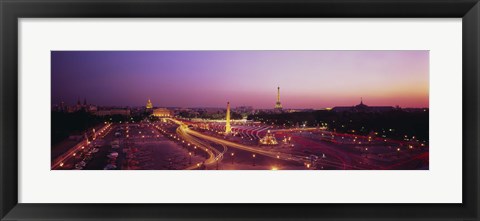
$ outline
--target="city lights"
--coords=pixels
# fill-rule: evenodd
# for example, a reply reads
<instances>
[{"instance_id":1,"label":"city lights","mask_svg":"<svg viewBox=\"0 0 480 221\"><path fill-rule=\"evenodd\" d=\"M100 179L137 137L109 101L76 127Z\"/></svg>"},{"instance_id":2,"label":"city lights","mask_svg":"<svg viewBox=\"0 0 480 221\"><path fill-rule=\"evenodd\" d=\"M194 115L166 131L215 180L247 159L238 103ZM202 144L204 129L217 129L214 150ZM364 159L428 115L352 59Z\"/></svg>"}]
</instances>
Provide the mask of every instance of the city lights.
<instances>
[{"instance_id":1,"label":"city lights","mask_svg":"<svg viewBox=\"0 0 480 221\"><path fill-rule=\"evenodd\" d=\"M429 136L428 51L407 51L232 51L217 51L152 51L146 52L112 51L98 52L90 51L52 52L51 168L62 170L302 170L311 174L316 170L429 170ZM70 66L68 59L82 61L82 65ZM406 85L414 85L416 87L403 89Z\"/></svg>"}]
</instances>

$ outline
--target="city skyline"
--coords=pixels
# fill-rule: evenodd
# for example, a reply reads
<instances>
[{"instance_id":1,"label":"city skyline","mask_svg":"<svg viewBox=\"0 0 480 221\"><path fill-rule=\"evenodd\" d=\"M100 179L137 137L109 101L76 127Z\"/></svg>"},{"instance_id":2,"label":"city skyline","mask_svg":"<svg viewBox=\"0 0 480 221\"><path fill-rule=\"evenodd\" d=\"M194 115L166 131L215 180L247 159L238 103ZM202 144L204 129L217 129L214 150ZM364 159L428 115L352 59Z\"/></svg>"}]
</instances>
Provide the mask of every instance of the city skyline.
<instances>
[{"instance_id":1,"label":"city skyline","mask_svg":"<svg viewBox=\"0 0 480 221\"><path fill-rule=\"evenodd\" d=\"M87 99L88 103L103 106L144 106L147 99L151 99L154 106L165 107L186 107L225 108L225 104L228 100L233 107L248 106L258 109L273 109L277 98L277 87L281 87L281 101L284 109L318 109L339 106L352 106L360 103L361 96L365 104L372 106L393 106L421 108L428 107L428 61L429 55L428 51L53 51L51 55L52 61L52 104L60 103L73 104L80 100Z\"/></svg>"}]
</instances>

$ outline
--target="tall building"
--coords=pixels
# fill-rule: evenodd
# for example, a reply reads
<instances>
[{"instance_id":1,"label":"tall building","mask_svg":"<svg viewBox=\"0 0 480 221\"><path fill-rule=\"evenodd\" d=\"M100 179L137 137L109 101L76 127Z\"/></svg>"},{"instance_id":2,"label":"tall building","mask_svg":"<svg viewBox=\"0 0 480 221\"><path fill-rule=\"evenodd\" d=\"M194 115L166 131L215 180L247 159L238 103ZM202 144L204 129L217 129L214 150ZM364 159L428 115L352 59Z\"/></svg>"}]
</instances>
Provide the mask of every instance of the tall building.
<instances>
[{"instance_id":1,"label":"tall building","mask_svg":"<svg viewBox=\"0 0 480 221\"><path fill-rule=\"evenodd\" d=\"M150 99L149 98L146 105L146 109L152 109L153 107L153 105Z\"/></svg>"},{"instance_id":2,"label":"tall building","mask_svg":"<svg viewBox=\"0 0 480 221\"><path fill-rule=\"evenodd\" d=\"M225 134L230 134L231 132L230 117L230 104L231 103L227 102L226 118Z\"/></svg>"},{"instance_id":3,"label":"tall building","mask_svg":"<svg viewBox=\"0 0 480 221\"><path fill-rule=\"evenodd\" d=\"M278 87L277 90L277 100L275 105L275 109L278 110L282 110L282 105L280 101L280 87Z\"/></svg>"}]
</instances>

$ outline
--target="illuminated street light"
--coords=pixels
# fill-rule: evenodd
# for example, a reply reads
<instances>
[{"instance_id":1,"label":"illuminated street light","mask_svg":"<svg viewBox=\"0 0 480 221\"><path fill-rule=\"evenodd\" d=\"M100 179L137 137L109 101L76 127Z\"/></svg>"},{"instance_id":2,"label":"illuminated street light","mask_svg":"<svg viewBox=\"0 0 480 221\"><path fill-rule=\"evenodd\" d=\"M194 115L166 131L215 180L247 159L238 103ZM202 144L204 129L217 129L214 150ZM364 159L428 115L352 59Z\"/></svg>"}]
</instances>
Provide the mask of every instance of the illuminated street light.
<instances>
[{"instance_id":1,"label":"illuminated street light","mask_svg":"<svg viewBox=\"0 0 480 221\"><path fill-rule=\"evenodd\" d=\"M192 162L192 160L191 162L192 158L192 154L193 153L189 152L189 163L191 166Z\"/></svg>"}]
</instances>

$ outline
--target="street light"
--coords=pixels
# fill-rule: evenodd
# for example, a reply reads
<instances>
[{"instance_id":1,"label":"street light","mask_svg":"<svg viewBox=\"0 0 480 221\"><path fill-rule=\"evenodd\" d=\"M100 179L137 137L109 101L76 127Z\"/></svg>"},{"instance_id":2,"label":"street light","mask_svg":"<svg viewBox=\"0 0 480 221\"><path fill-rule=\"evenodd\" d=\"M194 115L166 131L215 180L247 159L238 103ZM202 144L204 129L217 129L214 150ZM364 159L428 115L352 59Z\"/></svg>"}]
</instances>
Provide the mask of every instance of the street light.
<instances>
[{"instance_id":1,"label":"street light","mask_svg":"<svg viewBox=\"0 0 480 221\"><path fill-rule=\"evenodd\" d=\"M234 161L234 153L232 151L231 155L231 159L233 160L231 162L233 165Z\"/></svg>"},{"instance_id":2,"label":"street light","mask_svg":"<svg viewBox=\"0 0 480 221\"><path fill-rule=\"evenodd\" d=\"M255 161L256 155L254 154L252 155L253 161L253 166L255 166Z\"/></svg>"},{"instance_id":3,"label":"street light","mask_svg":"<svg viewBox=\"0 0 480 221\"><path fill-rule=\"evenodd\" d=\"M192 154L193 153L189 152L189 163L191 166L192 162L192 160L191 162L192 158Z\"/></svg>"}]
</instances>

